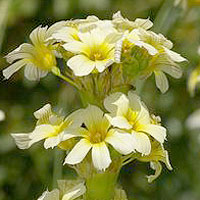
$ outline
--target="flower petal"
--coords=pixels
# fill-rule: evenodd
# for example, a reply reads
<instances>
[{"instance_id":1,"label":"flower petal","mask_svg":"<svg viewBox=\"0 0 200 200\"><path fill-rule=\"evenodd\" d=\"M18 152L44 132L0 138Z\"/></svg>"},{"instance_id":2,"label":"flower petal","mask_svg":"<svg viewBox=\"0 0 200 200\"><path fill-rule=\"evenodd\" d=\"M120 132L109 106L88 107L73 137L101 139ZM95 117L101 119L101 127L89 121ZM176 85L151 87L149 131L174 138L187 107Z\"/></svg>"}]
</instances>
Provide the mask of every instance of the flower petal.
<instances>
[{"instance_id":1,"label":"flower petal","mask_svg":"<svg viewBox=\"0 0 200 200\"><path fill-rule=\"evenodd\" d=\"M136 42L133 41L136 46L142 47L146 49L150 55L154 55L158 53L158 50L156 49L151 45L147 43L140 41L134 41Z\"/></svg>"},{"instance_id":2,"label":"flower petal","mask_svg":"<svg viewBox=\"0 0 200 200\"><path fill-rule=\"evenodd\" d=\"M104 114L102 110L96 106L90 105L85 109L84 117L83 115L84 123L89 131L101 131L102 128L105 132L110 126L110 124L106 117L104 117Z\"/></svg>"},{"instance_id":3,"label":"flower petal","mask_svg":"<svg viewBox=\"0 0 200 200\"><path fill-rule=\"evenodd\" d=\"M168 49L169 48L163 47L165 51L172 60L176 62L180 62L187 61L187 59L183 57L179 54L173 51Z\"/></svg>"},{"instance_id":4,"label":"flower petal","mask_svg":"<svg viewBox=\"0 0 200 200\"><path fill-rule=\"evenodd\" d=\"M29 138L29 134L20 133L18 134L11 134L11 135L14 139L16 144L19 149L28 149L30 147L29 143L31 139Z\"/></svg>"},{"instance_id":5,"label":"flower petal","mask_svg":"<svg viewBox=\"0 0 200 200\"><path fill-rule=\"evenodd\" d=\"M150 29L153 25L153 23L148 19L150 18L145 19L137 18L135 21L135 22L137 25L137 26L142 28L146 30Z\"/></svg>"},{"instance_id":6,"label":"flower petal","mask_svg":"<svg viewBox=\"0 0 200 200\"><path fill-rule=\"evenodd\" d=\"M108 133L107 137L106 137L105 141L112 145L119 153L126 155L134 151L134 144L133 139L131 135L132 134L126 133L120 133L115 130L110 130Z\"/></svg>"},{"instance_id":7,"label":"flower petal","mask_svg":"<svg viewBox=\"0 0 200 200\"><path fill-rule=\"evenodd\" d=\"M22 60L20 60L16 62L5 69L3 71L3 76L7 79L9 79L12 75L23 67L26 63L26 61Z\"/></svg>"},{"instance_id":8,"label":"flower petal","mask_svg":"<svg viewBox=\"0 0 200 200\"><path fill-rule=\"evenodd\" d=\"M154 71L156 83L156 85L160 90L163 94L164 93L168 90L169 86L167 78L165 74L161 71Z\"/></svg>"},{"instance_id":9,"label":"flower petal","mask_svg":"<svg viewBox=\"0 0 200 200\"><path fill-rule=\"evenodd\" d=\"M141 108L139 113L137 117L137 121L138 120L140 124L149 124L150 122L150 117L149 112L146 106L147 105L142 104L144 105L141 104Z\"/></svg>"},{"instance_id":10,"label":"flower petal","mask_svg":"<svg viewBox=\"0 0 200 200\"><path fill-rule=\"evenodd\" d=\"M62 198L62 200L73 200L81 196L86 192L86 188L83 183L81 183L79 184L74 187L69 191L65 194L64 195Z\"/></svg>"},{"instance_id":11,"label":"flower petal","mask_svg":"<svg viewBox=\"0 0 200 200\"><path fill-rule=\"evenodd\" d=\"M101 143L93 144L92 151L92 157L93 163L95 168L99 170L105 170L108 166L109 168L110 163L112 162L111 160L109 151L105 143L103 142Z\"/></svg>"},{"instance_id":12,"label":"flower petal","mask_svg":"<svg viewBox=\"0 0 200 200\"><path fill-rule=\"evenodd\" d=\"M46 118L46 116L48 116L52 114L52 112L51 105L49 104L44 105L43 107L36 111L34 113L35 118L38 119Z\"/></svg>"},{"instance_id":13,"label":"flower petal","mask_svg":"<svg viewBox=\"0 0 200 200\"><path fill-rule=\"evenodd\" d=\"M116 114L117 110L117 105L113 104L115 102L119 99L122 94L123 96L123 93L117 92L115 93L114 93L106 97L104 101L104 106L106 109L108 111L113 114Z\"/></svg>"},{"instance_id":14,"label":"flower petal","mask_svg":"<svg viewBox=\"0 0 200 200\"><path fill-rule=\"evenodd\" d=\"M32 58L32 53L34 50L34 49L33 45L25 43L21 44L18 48L15 49L11 52L5 56L6 59L8 63L12 63L17 60L25 58Z\"/></svg>"},{"instance_id":15,"label":"flower petal","mask_svg":"<svg viewBox=\"0 0 200 200\"><path fill-rule=\"evenodd\" d=\"M116 101L111 104L113 104L117 106L117 115L124 115L128 112L129 104L129 99L125 96L127 95L122 94Z\"/></svg>"},{"instance_id":16,"label":"flower petal","mask_svg":"<svg viewBox=\"0 0 200 200\"><path fill-rule=\"evenodd\" d=\"M83 53L86 47L87 46L83 43L79 41L74 41L72 42L67 43L63 45L62 45L65 50L68 51L69 51L76 54Z\"/></svg>"},{"instance_id":17,"label":"flower petal","mask_svg":"<svg viewBox=\"0 0 200 200\"><path fill-rule=\"evenodd\" d=\"M125 117L121 116L115 116L117 117L113 117L110 122L114 127L122 128L123 130L123 128L126 129L131 129L132 127L129 123Z\"/></svg>"},{"instance_id":18,"label":"flower petal","mask_svg":"<svg viewBox=\"0 0 200 200\"><path fill-rule=\"evenodd\" d=\"M172 65L161 65L160 68L162 71L177 79L181 78L182 74L183 74L183 72L180 66L176 64Z\"/></svg>"},{"instance_id":19,"label":"flower petal","mask_svg":"<svg viewBox=\"0 0 200 200\"><path fill-rule=\"evenodd\" d=\"M33 30L30 35L30 39L34 45L38 45L45 42L46 38L46 34L47 32L48 26L43 27L39 26Z\"/></svg>"},{"instance_id":20,"label":"flower petal","mask_svg":"<svg viewBox=\"0 0 200 200\"><path fill-rule=\"evenodd\" d=\"M134 132L136 131L132 132L132 135L135 142L135 148L136 150L144 155L149 155L151 151L151 144L148 136L145 134L141 132Z\"/></svg>"},{"instance_id":21,"label":"flower petal","mask_svg":"<svg viewBox=\"0 0 200 200\"><path fill-rule=\"evenodd\" d=\"M92 147L92 146L89 142L89 141L85 139L81 139L73 148L70 152L65 159L64 164L70 164L72 165L80 163L85 157Z\"/></svg>"},{"instance_id":22,"label":"flower petal","mask_svg":"<svg viewBox=\"0 0 200 200\"><path fill-rule=\"evenodd\" d=\"M159 125L149 124L145 124L147 125L143 125L141 131L145 132L149 134L157 140L158 142L163 143L166 138L166 129L163 127Z\"/></svg>"},{"instance_id":23,"label":"flower petal","mask_svg":"<svg viewBox=\"0 0 200 200\"><path fill-rule=\"evenodd\" d=\"M155 169L155 173L156 174L147 176L148 181L149 183L153 182L156 178L159 178L157 177L161 174L162 168L162 164L161 166L160 162L150 162L150 166L154 171Z\"/></svg>"},{"instance_id":24,"label":"flower petal","mask_svg":"<svg viewBox=\"0 0 200 200\"><path fill-rule=\"evenodd\" d=\"M43 125L36 126L36 127L33 132L32 131L29 135L29 137L31 140L29 143L30 146L35 143L46 138L47 138L50 133L54 132L54 127L52 125L46 124L41 124Z\"/></svg>"},{"instance_id":25,"label":"flower petal","mask_svg":"<svg viewBox=\"0 0 200 200\"><path fill-rule=\"evenodd\" d=\"M52 190L50 193L48 190L43 193L38 199L39 200L59 200L59 190L57 189Z\"/></svg>"},{"instance_id":26,"label":"flower petal","mask_svg":"<svg viewBox=\"0 0 200 200\"><path fill-rule=\"evenodd\" d=\"M48 71L39 69L38 67L31 63L30 63L26 65L24 72L25 77L29 80L33 81L37 81L41 78L47 75Z\"/></svg>"},{"instance_id":27,"label":"flower petal","mask_svg":"<svg viewBox=\"0 0 200 200\"><path fill-rule=\"evenodd\" d=\"M83 119L84 109L79 109L70 114L67 118L68 120L72 121L72 125L71 123L70 128L72 128L72 129L80 127L83 123Z\"/></svg>"},{"instance_id":28,"label":"flower petal","mask_svg":"<svg viewBox=\"0 0 200 200\"><path fill-rule=\"evenodd\" d=\"M63 138L64 132L63 132L58 135L54 137L47 138L44 143L44 145L45 149L52 148L52 149L58 145L59 143L63 141Z\"/></svg>"},{"instance_id":29,"label":"flower petal","mask_svg":"<svg viewBox=\"0 0 200 200\"><path fill-rule=\"evenodd\" d=\"M74 28L70 27L63 27L63 28L59 30L55 33L52 36L52 38L56 39L58 41L68 42L72 42L78 40L78 30Z\"/></svg>"},{"instance_id":30,"label":"flower petal","mask_svg":"<svg viewBox=\"0 0 200 200\"><path fill-rule=\"evenodd\" d=\"M97 70L101 73L102 72L108 67L113 64L114 61L110 59L109 60L97 61L95 61L95 66Z\"/></svg>"},{"instance_id":31,"label":"flower petal","mask_svg":"<svg viewBox=\"0 0 200 200\"><path fill-rule=\"evenodd\" d=\"M139 111L141 108L141 100L139 96L133 91L129 91L128 94L129 103L131 108L135 111Z\"/></svg>"},{"instance_id":32,"label":"flower petal","mask_svg":"<svg viewBox=\"0 0 200 200\"><path fill-rule=\"evenodd\" d=\"M89 59L89 58L83 55L77 55L75 56L74 56L68 60L67 64L73 71L76 76L85 76L91 73L95 67L95 62L94 62L90 60Z\"/></svg>"}]
</instances>

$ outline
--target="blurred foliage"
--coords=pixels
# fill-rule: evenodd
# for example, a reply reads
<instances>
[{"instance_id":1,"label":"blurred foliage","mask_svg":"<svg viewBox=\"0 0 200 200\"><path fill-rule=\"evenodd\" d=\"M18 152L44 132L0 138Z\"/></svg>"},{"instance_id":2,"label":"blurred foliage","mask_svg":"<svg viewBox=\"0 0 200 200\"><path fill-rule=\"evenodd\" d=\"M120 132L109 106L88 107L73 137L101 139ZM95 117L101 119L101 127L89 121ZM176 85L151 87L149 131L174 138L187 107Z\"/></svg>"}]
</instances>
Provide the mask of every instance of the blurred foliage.
<instances>
[{"instance_id":1,"label":"blurred foliage","mask_svg":"<svg viewBox=\"0 0 200 200\"><path fill-rule=\"evenodd\" d=\"M181 80L170 79L170 89L166 94L162 95L156 88L152 78L146 81L139 81L139 92L143 99L153 112L161 116L163 123L168 129L168 141L167 145L174 170L171 172L164 170L161 176L153 184L148 184L145 176L150 170L148 165L144 163L134 162L123 168L120 175L120 181L124 188L128 192L129 199L148 200L200 200L200 131L190 132L185 128L185 121L189 114L200 107L200 90L194 98L190 98L189 94L186 89L186 83L189 72L199 63L200 59L197 50L200 43L200 0L185 0L187 4L183 6L184 0L180 2L175 8L173 0L78 0L0 0L0 70L7 66L4 57L7 53L28 39L29 33L37 26L41 24L46 25L50 25L58 20L74 18L82 18L92 14L96 15L100 18L111 18L114 12L121 10L123 15L130 19L141 17L145 18L149 17L154 23L154 31L163 33L174 42L174 49L187 58L189 62L183 65L184 75ZM24 151L17 149L9 133L14 132L28 132L32 130L35 121L32 113L50 101L56 110L60 110L64 113L68 113L81 106L77 93L71 86L66 85L51 74L38 83L32 82L25 80L22 73L17 73L8 81L4 81L1 74L0 95L0 109L6 113L6 120L0 123L0 199L15 200L36 199L48 187L50 190L55 184L55 179L60 178L75 177L75 172L65 166L62 168L64 154L57 150L44 150L41 144L35 145L29 150Z\"/></svg>"}]
</instances>

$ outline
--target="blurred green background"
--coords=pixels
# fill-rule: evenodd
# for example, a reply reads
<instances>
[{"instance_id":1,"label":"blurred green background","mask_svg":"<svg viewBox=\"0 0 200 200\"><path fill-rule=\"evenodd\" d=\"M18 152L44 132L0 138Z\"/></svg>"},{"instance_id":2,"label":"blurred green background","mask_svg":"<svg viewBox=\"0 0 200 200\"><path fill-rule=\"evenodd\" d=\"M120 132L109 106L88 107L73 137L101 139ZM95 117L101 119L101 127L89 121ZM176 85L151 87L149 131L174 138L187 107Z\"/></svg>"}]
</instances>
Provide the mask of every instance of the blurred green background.
<instances>
[{"instance_id":1,"label":"blurred green background","mask_svg":"<svg viewBox=\"0 0 200 200\"><path fill-rule=\"evenodd\" d=\"M40 24L50 25L59 20L75 18L84 18L88 15L94 14L102 19L111 18L113 13L120 10L124 16L132 20L138 17L145 18L149 17L154 23L153 31L162 33L174 42L174 49L190 61L183 65L184 75L179 81L170 78L170 89L164 96L155 88L154 76L146 81L138 82L138 91L151 111L162 117L162 123L168 130L168 141L166 145L170 155L170 159L174 169L171 173L164 168L160 177L153 184L148 184L145 175L153 172L147 163L134 162L124 167L120 175L120 182L128 194L129 199L148 200L200 200L200 131L188 131L184 122L191 113L200 107L200 90L194 98L190 98L186 88L189 72L200 63L200 56L196 53L200 42L200 0L181 0L175 8L173 0L59 0L0 0L0 70L8 66L4 58L6 54L22 43L28 41L29 33ZM32 113L47 103L51 103L57 111L62 110L63 113L68 113L80 107L79 96L73 88L50 74L38 83L27 81L23 76L23 69L7 81L3 80L2 74L0 74L0 109L6 113L6 119L0 123L0 200L18 200L37 199L44 190L55 187L56 179L76 177L75 172L66 166L62 167L64 153L57 150L44 150L42 143L35 145L28 150L18 150L9 134L13 132L27 132L32 131L35 124L35 120Z\"/></svg>"}]
</instances>

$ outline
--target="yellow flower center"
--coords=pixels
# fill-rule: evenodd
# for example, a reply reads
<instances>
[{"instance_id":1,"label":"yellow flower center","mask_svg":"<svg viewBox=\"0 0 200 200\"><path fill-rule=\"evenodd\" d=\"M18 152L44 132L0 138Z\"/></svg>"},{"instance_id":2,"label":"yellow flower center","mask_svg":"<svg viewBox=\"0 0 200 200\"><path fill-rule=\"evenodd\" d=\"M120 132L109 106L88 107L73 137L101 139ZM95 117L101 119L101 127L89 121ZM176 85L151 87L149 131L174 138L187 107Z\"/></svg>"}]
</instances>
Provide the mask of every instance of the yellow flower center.
<instances>
[{"instance_id":1,"label":"yellow flower center","mask_svg":"<svg viewBox=\"0 0 200 200\"><path fill-rule=\"evenodd\" d=\"M35 47L35 51L34 58L32 60L33 63L38 67L43 70L47 70L50 71L54 65L55 67L56 65L56 59L54 55L50 49L44 45L40 45L40 46Z\"/></svg>"},{"instance_id":2,"label":"yellow flower center","mask_svg":"<svg viewBox=\"0 0 200 200\"><path fill-rule=\"evenodd\" d=\"M130 108L129 108L127 113L126 113L125 117L128 121L130 125L131 124L132 125L132 129L136 131L138 130L141 124L139 122L137 118L139 113L137 112L139 111L134 111Z\"/></svg>"},{"instance_id":3,"label":"yellow flower center","mask_svg":"<svg viewBox=\"0 0 200 200\"><path fill-rule=\"evenodd\" d=\"M86 54L87 54L90 60L95 61L101 61L107 59L113 59L114 57L114 45L113 47L110 45L106 43L102 43L104 44L96 44L90 47L88 47L87 51L86 49Z\"/></svg>"},{"instance_id":4,"label":"yellow flower center","mask_svg":"<svg viewBox=\"0 0 200 200\"><path fill-rule=\"evenodd\" d=\"M104 141L106 137L107 133L106 131L95 131L93 132L89 132L89 136L88 137L90 138L87 138L91 141L90 142L94 144L95 143L99 143Z\"/></svg>"},{"instance_id":5,"label":"yellow flower center","mask_svg":"<svg viewBox=\"0 0 200 200\"><path fill-rule=\"evenodd\" d=\"M126 38L123 42L123 47L122 48L125 53L130 50L130 49L133 45L133 43L132 43L127 39Z\"/></svg>"},{"instance_id":6,"label":"yellow flower center","mask_svg":"<svg viewBox=\"0 0 200 200\"><path fill-rule=\"evenodd\" d=\"M72 123L72 121L67 120L65 121L64 121L59 125L52 126L54 127L54 131L49 133L48 133L47 137L56 137L58 135Z\"/></svg>"}]
</instances>

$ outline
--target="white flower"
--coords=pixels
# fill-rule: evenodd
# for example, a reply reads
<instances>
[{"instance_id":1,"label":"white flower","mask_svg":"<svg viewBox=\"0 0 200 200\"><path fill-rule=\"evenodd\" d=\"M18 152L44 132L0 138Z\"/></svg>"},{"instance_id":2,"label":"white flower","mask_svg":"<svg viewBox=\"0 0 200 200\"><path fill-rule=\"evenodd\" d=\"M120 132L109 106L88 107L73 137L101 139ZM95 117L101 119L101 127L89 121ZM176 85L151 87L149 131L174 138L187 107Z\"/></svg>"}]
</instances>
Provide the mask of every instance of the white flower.
<instances>
[{"instance_id":1,"label":"white flower","mask_svg":"<svg viewBox=\"0 0 200 200\"><path fill-rule=\"evenodd\" d=\"M68 181L64 181L64 180L62 181L58 181L59 189L55 189L50 192L48 190L43 193L38 199L39 200L73 200L81 196L86 192L86 188L84 184L85 183L77 183L77 185L71 184L75 186L71 187L69 186Z\"/></svg>"},{"instance_id":2,"label":"white flower","mask_svg":"<svg viewBox=\"0 0 200 200\"><path fill-rule=\"evenodd\" d=\"M80 33L82 32L78 33L80 40L81 41L75 41L64 44L63 46L66 50L78 55L74 56L68 60L67 64L73 71L76 76L84 76L89 74L94 70L98 71L99 72L103 72L106 68L112 64L113 64L114 60L115 43L119 38L122 35L115 33L117 32L109 33L108 33L99 29L94 29L90 31L92 32Z\"/></svg>"},{"instance_id":3,"label":"white flower","mask_svg":"<svg viewBox=\"0 0 200 200\"><path fill-rule=\"evenodd\" d=\"M181 77L182 75L182 70L178 64L175 63L179 62L187 61L186 59L179 54L171 50L173 46L173 43L165 38L162 34L157 34L151 31L146 31L142 29L141 28L138 32L139 36L143 42L143 43L148 44L149 49L152 48L156 49L157 52L155 54L151 54L149 50L148 52L153 56L153 58L150 64L149 69L147 69L148 77L153 71L155 75L156 85L160 90L163 94L164 93L168 90L169 86L167 78L165 74L166 73L177 79Z\"/></svg>"},{"instance_id":4,"label":"white flower","mask_svg":"<svg viewBox=\"0 0 200 200\"><path fill-rule=\"evenodd\" d=\"M116 130L111 128L111 125L105 116L103 112L99 108L95 106L89 105L85 110L83 117L85 128L81 128L79 136L83 138L78 142L67 156L64 163L70 164L72 165L80 163L86 156L91 149L92 160L95 168L99 170L105 170L110 165L111 161L110 154L108 149L107 144L108 143L116 149L120 153L125 155L130 153L133 151L132 138L129 134L121 133Z\"/></svg>"},{"instance_id":5,"label":"white flower","mask_svg":"<svg viewBox=\"0 0 200 200\"><path fill-rule=\"evenodd\" d=\"M56 23L49 28L47 26L43 27L40 26L33 30L30 35L30 39L32 43L33 44L24 43L21 45L16 49L9 53L6 57L7 60L11 65L7 68L3 70L3 74L6 79L8 79L16 72L20 69L25 66L24 74L27 79L32 80L38 80L43 77L47 75L47 74L52 68L56 66L56 59L50 44L46 42L49 37L54 33L56 29L61 27L66 23L61 21L61 22Z\"/></svg>"},{"instance_id":6,"label":"white flower","mask_svg":"<svg viewBox=\"0 0 200 200\"><path fill-rule=\"evenodd\" d=\"M4 121L5 119L5 114L1 109L0 111L0 121Z\"/></svg>"},{"instance_id":7,"label":"white flower","mask_svg":"<svg viewBox=\"0 0 200 200\"><path fill-rule=\"evenodd\" d=\"M178 79L181 78L182 74L182 70L181 67L170 59L168 58L170 57L166 56L167 55L162 53L158 55L156 59L152 61L151 66L151 70L154 72L157 89L158 87L162 93L164 93L168 90L169 86L168 80L165 74L165 73L168 74L174 78ZM150 73L151 75L151 72Z\"/></svg>"},{"instance_id":8,"label":"white flower","mask_svg":"<svg viewBox=\"0 0 200 200\"><path fill-rule=\"evenodd\" d=\"M79 116L80 116L81 110L79 110L73 113L66 118L64 119L61 117L55 114L51 111L51 107L49 103L42 108L34 113L35 116L38 120L37 125L33 131L34 132L28 133L30 134L22 133L17 134L15 133L11 134L15 141L17 146L21 149L26 149L33 145L35 143L41 140L45 139L44 146L46 149L49 148L53 148L58 145L59 145L59 143L67 139L73 138L76 132L76 128L80 126L82 122Z\"/></svg>"},{"instance_id":9,"label":"white flower","mask_svg":"<svg viewBox=\"0 0 200 200\"><path fill-rule=\"evenodd\" d=\"M78 41L80 40L78 35L78 31L77 27L66 27L68 26L64 27L59 30L52 35L51 39L54 39L59 42L65 42L65 43L74 41Z\"/></svg>"},{"instance_id":10,"label":"white flower","mask_svg":"<svg viewBox=\"0 0 200 200\"><path fill-rule=\"evenodd\" d=\"M129 30L130 31L134 29L141 28L146 30L150 29L153 25L153 23L148 19L142 19L138 18L134 21L131 21L126 18L122 18L124 17L122 16L120 11L119 11L113 15L113 19L112 22L118 30L123 31Z\"/></svg>"},{"instance_id":11,"label":"white flower","mask_svg":"<svg viewBox=\"0 0 200 200\"><path fill-rule=\"evenodd\" d=\"M97 28L102 30L103 31L110 32L115 31L115 30L111 21L109 20L99 20L98 17L94 16L89 16L85 19L83 19L71 20L67 22L65 27L63 27L55 32L51 37L50 39L53 39L57 41L58 42L63 42L65 43L75 41L80 41L79 34L77 33L81 32L83 33L85 32L89 32L92 30Z\"/></svg>"},{"instance_id":12,"label":"white flower","mask_svg":"<svg viewBox=\"0 0 200 200\"><path fill-rule=\"evenodd\" d=\"M115 48L115 62L120 63L121 61L121 56L122 52L126 52L127 51L133 47L136 46L146 49L150 55L154 55L158 53L158 50L151 45L142 41L140 37L140 31L138 29L134 29L131 31L126 31L123 33L123 37L118 41L117 42Z\"/></svg>"},{"instance_id":13,"label":"white flower","mask_svg":"<svg viewBox=\"0 0 200 200\"><path fill-rule=\"evenodd\" d=\"M144 155L148 155L151 151L151 145L149 136L151 136L155 139L162 144L166 138L166 130L164 127L157 125L151 123L151 119L148 111L143 103L137 95L131 91L130 91L127 96L121 93L115 93L107 97L104 102L105 108L111 113L107 117L112 125L119 128L123 130L122 132L131 134L134 140L134 146L136 150Z\"/></svg>"}]
</instances>

